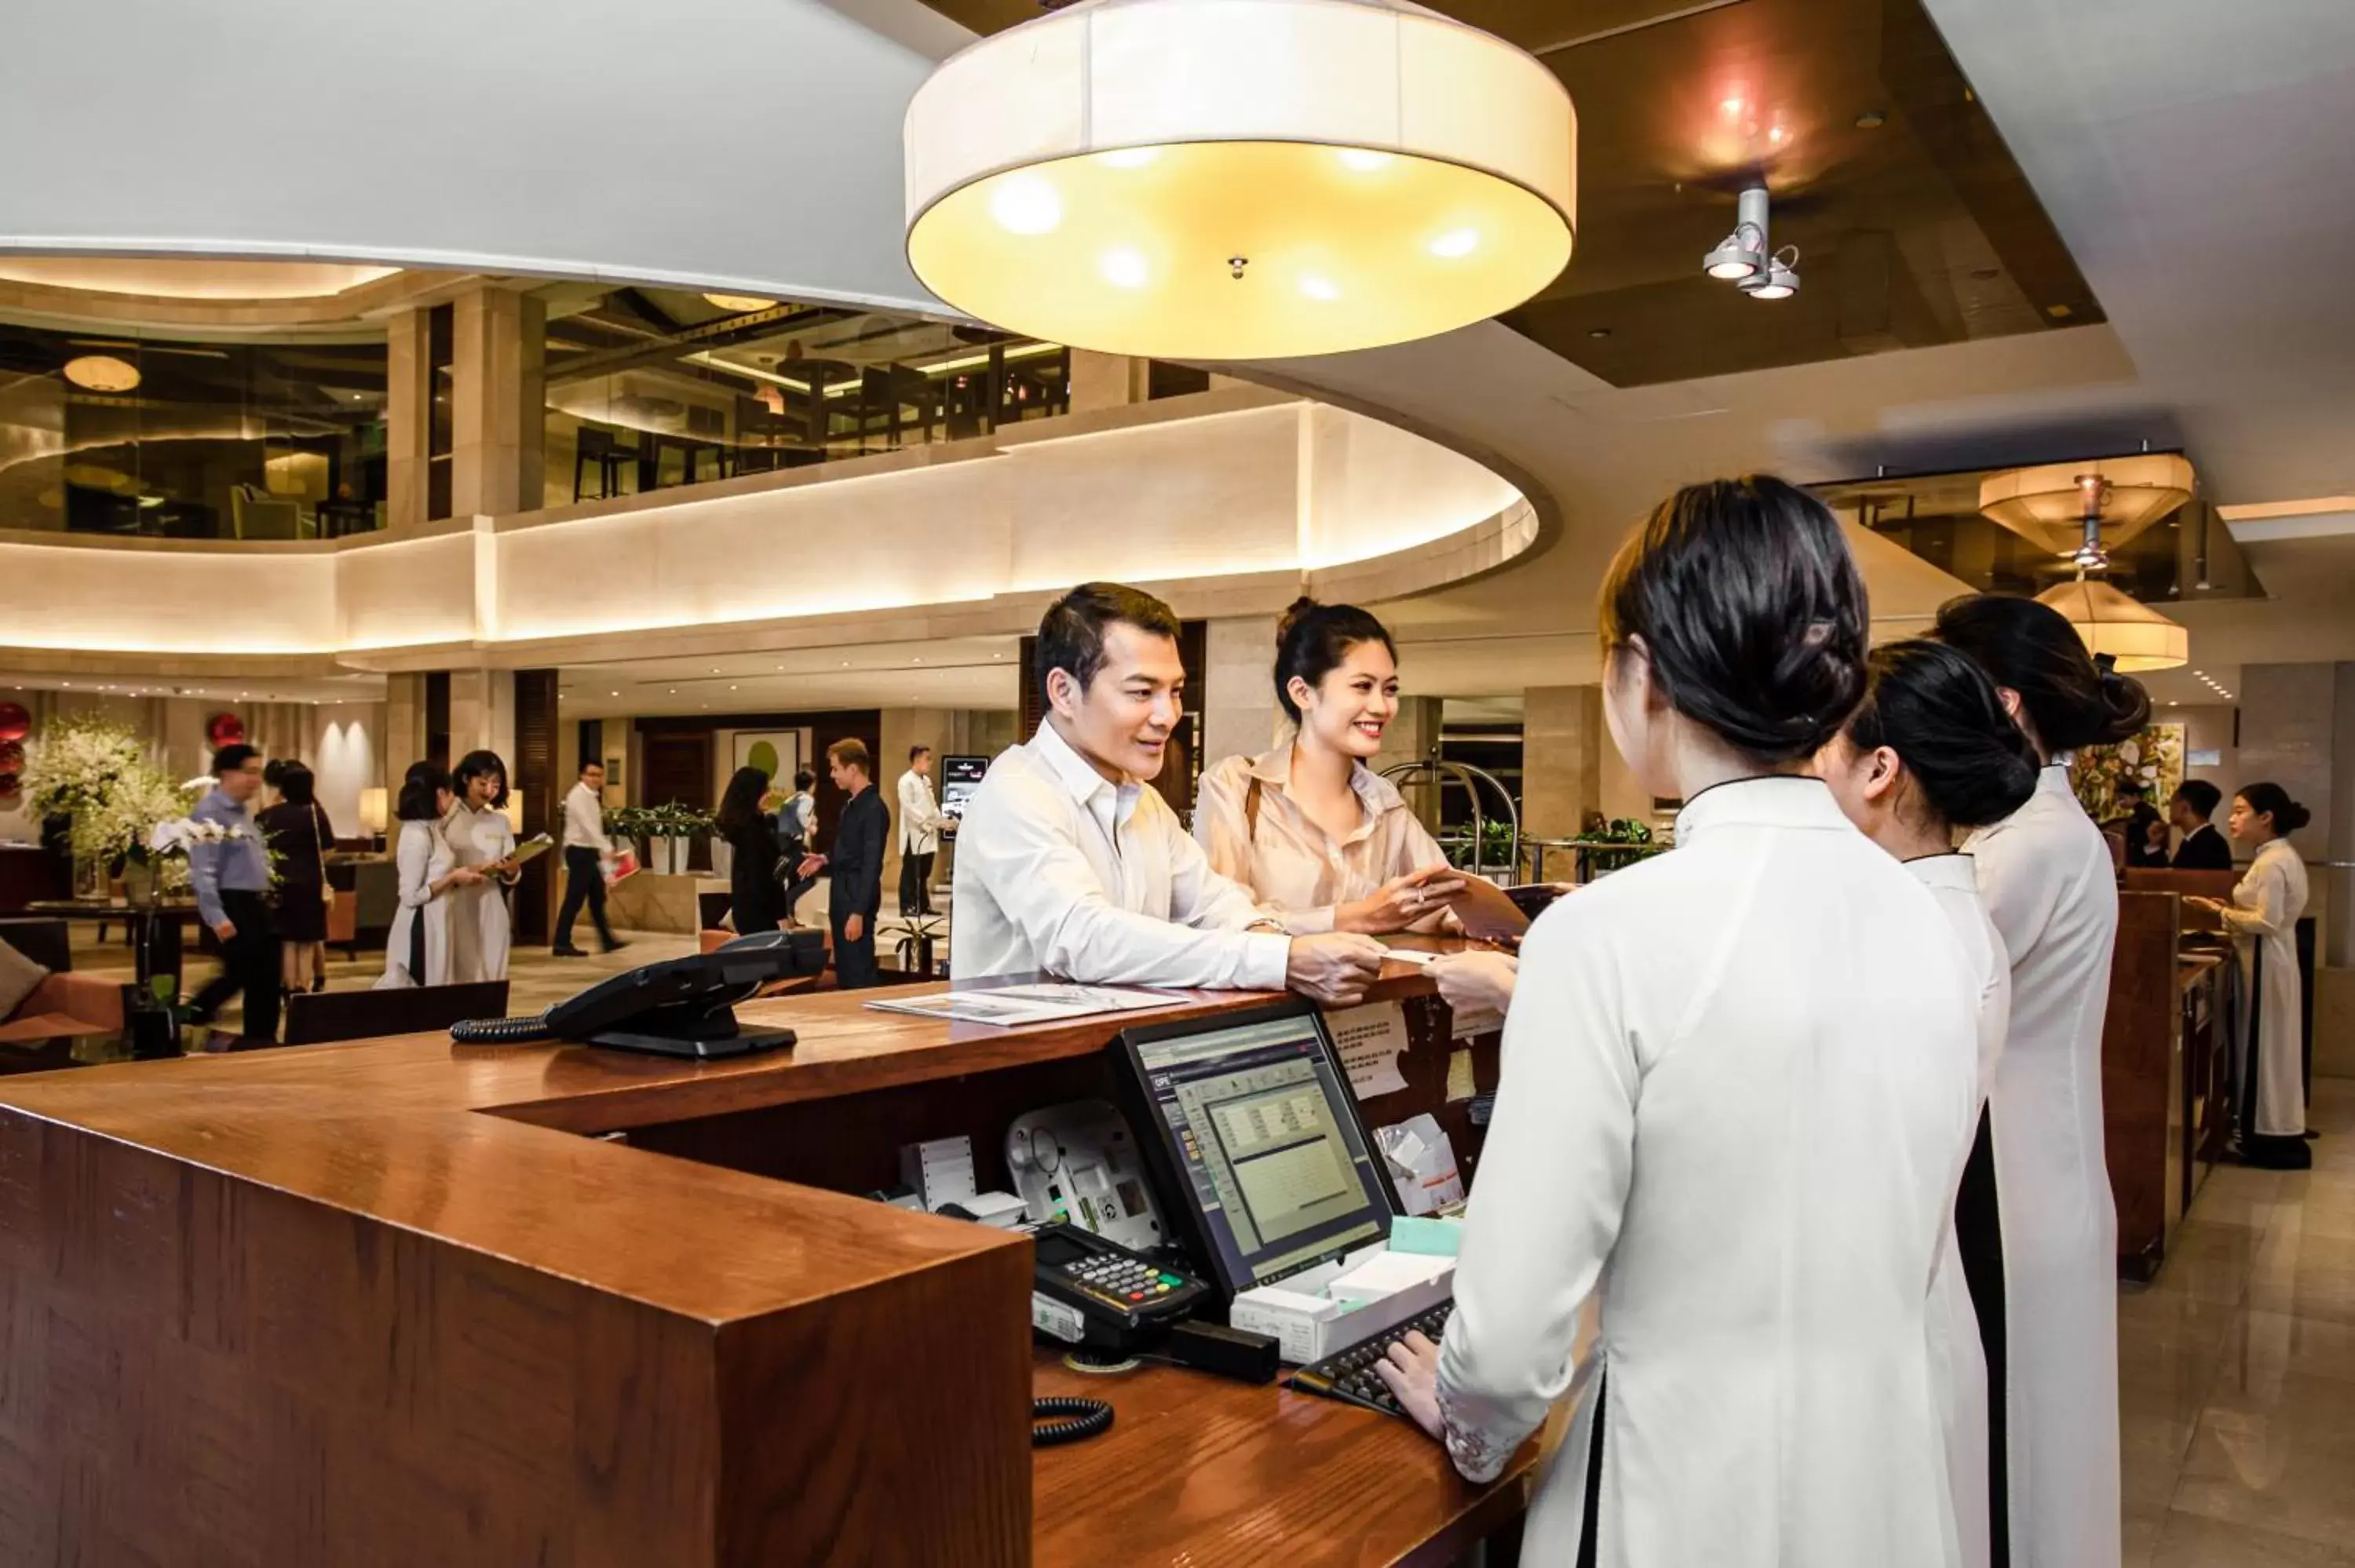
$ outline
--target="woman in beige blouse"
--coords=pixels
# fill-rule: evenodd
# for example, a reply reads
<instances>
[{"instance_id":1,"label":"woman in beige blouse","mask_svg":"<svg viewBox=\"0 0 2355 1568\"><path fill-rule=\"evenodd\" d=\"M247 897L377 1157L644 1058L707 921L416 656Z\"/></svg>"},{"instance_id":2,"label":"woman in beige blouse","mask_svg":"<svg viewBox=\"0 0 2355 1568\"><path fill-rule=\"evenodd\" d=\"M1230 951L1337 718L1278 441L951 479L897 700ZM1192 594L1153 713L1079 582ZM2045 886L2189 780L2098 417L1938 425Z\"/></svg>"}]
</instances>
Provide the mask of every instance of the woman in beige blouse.
<instances>
[{"instance_id":1,"label":"woman in beige blouse","mask_svg":"<svg viewBox=\"0 0 2355 1568\"><path fill-rule=\"evenodd\" d=\"M1230 757L1205 772L1193 828L1212 866L1281 911L1295 934L1331 930L1367 933L1439 929L1449 918L1445 900L1464 881L1392 786L1368 768L1398 706L1395 648L1379 620L1355 606L1322 606L1305 597L1294 605L1279 626L1274 679L1278 700L1297 731L1292 739L1260 757Z\"/></svg>"}]
</instances>

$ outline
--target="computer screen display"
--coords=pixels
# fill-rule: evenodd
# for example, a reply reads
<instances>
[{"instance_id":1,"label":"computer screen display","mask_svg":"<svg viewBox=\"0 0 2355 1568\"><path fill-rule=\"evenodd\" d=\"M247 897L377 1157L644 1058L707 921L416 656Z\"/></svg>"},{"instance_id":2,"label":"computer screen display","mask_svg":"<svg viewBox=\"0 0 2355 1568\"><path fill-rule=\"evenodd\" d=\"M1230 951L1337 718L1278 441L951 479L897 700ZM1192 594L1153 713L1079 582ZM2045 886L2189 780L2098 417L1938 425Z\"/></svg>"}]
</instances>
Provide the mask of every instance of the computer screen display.
<instances>
[{"instance_id":1,"label":"computer screen display","mask_svg":"<svg viewBox=\"0 0 2355 1568\"><path fill-rule=\"evenodd\" d=\"M951 821L961 821L971 798L986 773L989 758L976 756L945 756L941 760L940 799L943 814Z\"/></svg>"},{"instance_id":2,"label":"computer screen display","mask_svg":"<svg viewBox=\"0 0 2355 1568\"><path fill-rule=\"evenodd\" d=\"M1386 1236L1391 1214L1388 1182L1359 1122L1348 1085L1315 1013L1287 1010L1276 1017L1261 1013L1135 1030L1123 1037L1148 1107L1150 1128L1180 1190L1167 1196L1187 1205L1209 1267L1231 1293L1279 1279Z\"/></svg>"}]
</instances>

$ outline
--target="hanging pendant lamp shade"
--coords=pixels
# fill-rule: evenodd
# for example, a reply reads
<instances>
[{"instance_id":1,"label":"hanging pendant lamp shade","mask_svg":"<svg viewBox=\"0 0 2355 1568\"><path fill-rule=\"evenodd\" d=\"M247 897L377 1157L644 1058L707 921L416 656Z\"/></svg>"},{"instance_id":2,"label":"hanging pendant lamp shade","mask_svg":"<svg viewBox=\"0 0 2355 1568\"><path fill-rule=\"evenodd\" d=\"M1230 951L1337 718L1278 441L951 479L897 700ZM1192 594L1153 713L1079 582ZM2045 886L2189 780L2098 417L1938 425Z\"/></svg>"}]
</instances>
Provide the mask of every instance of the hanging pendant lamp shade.
<instances>
[{"instance_id":1,"label":"hanging pendant lamp shade","mask_svg":"<svg viewBox=\"0 0 2355 1568\"><path fill-rule=\"evenodd\" d=\"M2188 633L2185 628L2100 579L2082 578L2055 586L2038 596L2038 601L2058 610L2069 620L2093 655L2111 655L2116 671L2127 673L2172 668L2188 663Z\"/></svg>"},{"instance_id":2,"label":"hanging pendant lamp shade","mask_svg":"<svg viewBox=\"0 0 2355 1568\"><path fill-rule=\"evenodd\" d=\"M911 100L905 124L909 260L923 284L952 306L1010 332L1114 354L1210 361L1313 355L1411 340L1472 323L1524 302L1560 274L1574 240L1574 113L1565 89L1540 61L1497 38L1401 0L1085 0L985 39L944 62Z\"/></svg>"},{"instance_id":3,"label":"hanging pendant lamp shade","mask_svg":"<svg viewBox=\"0 0 2355 1568\"><path fill-rule=\"evenodd\" d=\"M2192 495L2196 481L2190 463L2178 454L2159 453L2061 463L1991 473L1981 482L1980 510L1985 516L2062 556L2069 556L2081 542L2089 486L2094 491L2103 544L2115 550L2182 506Z\"/></svg>"}]
</instances>

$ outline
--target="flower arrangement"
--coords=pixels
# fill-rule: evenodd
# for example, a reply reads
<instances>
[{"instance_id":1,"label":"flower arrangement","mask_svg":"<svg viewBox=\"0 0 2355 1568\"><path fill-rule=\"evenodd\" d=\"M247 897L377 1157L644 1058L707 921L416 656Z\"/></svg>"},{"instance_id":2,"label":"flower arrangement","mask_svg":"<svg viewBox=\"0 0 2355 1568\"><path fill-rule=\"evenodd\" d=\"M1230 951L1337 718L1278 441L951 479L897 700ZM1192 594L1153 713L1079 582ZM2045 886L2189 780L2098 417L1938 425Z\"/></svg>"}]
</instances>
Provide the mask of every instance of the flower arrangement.
<instances>
[{"instance_id":1,"label":"flower arrangement","mask_svg":"<svg viewBox=\"0 0 2355 1568\"><path fill-rule=\"evenodd\" d=\"M245 827L186 817L155 822L142 846L135 846L131 853L141 859L185 858L191 848L197 844L221 843L253 836Z\"/></svg>"},{"instance_id":2,"label":"flower arrangement","mask_svg":"<svg viewBox=\"0 0 2355 1568\"><path fill-rule=\"evenodd\" d=\"M127 775L151 771L142 744L128 727L100 718L80 715L55 718L44 726L38 738L29 743L20 785L28 810L38 818L73 814L104 802Z\"/></svg>"}]
</instances>

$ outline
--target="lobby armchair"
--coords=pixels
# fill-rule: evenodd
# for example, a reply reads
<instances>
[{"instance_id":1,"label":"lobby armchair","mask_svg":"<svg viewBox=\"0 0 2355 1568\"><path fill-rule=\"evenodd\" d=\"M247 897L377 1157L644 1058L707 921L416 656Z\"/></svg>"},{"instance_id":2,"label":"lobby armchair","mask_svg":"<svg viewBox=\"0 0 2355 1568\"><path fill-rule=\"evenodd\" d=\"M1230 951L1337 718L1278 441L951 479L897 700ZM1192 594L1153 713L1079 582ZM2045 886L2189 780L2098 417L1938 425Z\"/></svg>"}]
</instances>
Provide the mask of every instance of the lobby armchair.
<instances>
[{"instance_id":1,"label":"lobby armchair","mask_svg":"<svg viewBox=\"0 0 2355 1568\"><path fill-rule=\"evenodd\" d=\"M120 1034L124 1025L123 984L118 980L71 971L64 921L12 920L0 927L0 942L50 971L0 1022L0 1075L45 1070L69 1065L73 1043L87 1036Z\"/></svg>"}]
</instances>

